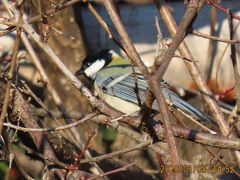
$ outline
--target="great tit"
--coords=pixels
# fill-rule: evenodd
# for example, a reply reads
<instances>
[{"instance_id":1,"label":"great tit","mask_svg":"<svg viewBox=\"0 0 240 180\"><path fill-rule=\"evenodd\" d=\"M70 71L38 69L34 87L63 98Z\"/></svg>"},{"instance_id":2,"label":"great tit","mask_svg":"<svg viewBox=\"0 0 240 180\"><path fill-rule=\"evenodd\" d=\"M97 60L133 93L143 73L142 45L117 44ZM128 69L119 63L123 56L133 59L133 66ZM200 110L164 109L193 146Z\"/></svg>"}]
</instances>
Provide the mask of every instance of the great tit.
<instances>
[{"instance_id":1,"label":"great tit","mask_svg":"<svg viewBox=\"0 0 240 180\"><path fill-rule=\"evenodd\" d=\"M131 65L128 60L121 57L115 52L109 49L104 49L96 53L86 57L83 61L81 68L75 73L76 76L84 74L87 78L91 79L94 85L94 89L98 96L103 99L111 106L122 112L127 114L131 114L140 110L140 109L135 91L134 92L135 84L134 77ZM172 105L172 107L178 108L188 114L192 116L201 122L209 124L215 123L209 116L202 112L183 100L176 94L169 89L169 85L162 79L161 84L163 90L163 94L167 103ZM144 102L146 93L148 86L146 81L143 76L140 72L136 66L135 68L135 72L137 76L138 86L138 90L141 101ZM156 102L154 102L152 108L154 110L158 111L158 106Z\"/></svg>"}]
</instances>

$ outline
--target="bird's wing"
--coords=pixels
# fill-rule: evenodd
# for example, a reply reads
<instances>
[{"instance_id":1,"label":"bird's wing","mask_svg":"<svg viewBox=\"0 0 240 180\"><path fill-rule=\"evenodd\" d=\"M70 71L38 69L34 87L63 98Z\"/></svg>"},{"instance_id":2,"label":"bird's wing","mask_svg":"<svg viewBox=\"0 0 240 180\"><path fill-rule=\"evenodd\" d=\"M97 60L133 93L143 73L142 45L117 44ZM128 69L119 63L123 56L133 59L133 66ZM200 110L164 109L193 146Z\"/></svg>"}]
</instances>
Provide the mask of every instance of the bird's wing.
<instances>
[{"instance_id":1,"label":"bird's wing","mask_svg":"<svg viewBox=\"0 0 240 180\"><path fill-rule=\"evenodd\" d=\"M137 97L135 91L134 92L135 86L134 76L132 73L131 65L127 67L125 67L124 72L121 74L117 73L115 69L111 69L111 76L106 75L106 76L97 75L97 86L101 88L103 92L108 94L125 100L133 103L138 104ZM169 91L169 86L166 82L162 80L161 85L163 89L163 94L167 103L172 105L174 108L178 108L194 117L199 120L210 124L214 121L207 115L194 107L180 98L180 97L170 90ZM145 102L145 97L148 86L142 74L137 70L136 73L137 79L138 91L141 102ZM155 100L152 107L154 110L158 110L158 106Z\"/></svg>"}]
</instances>

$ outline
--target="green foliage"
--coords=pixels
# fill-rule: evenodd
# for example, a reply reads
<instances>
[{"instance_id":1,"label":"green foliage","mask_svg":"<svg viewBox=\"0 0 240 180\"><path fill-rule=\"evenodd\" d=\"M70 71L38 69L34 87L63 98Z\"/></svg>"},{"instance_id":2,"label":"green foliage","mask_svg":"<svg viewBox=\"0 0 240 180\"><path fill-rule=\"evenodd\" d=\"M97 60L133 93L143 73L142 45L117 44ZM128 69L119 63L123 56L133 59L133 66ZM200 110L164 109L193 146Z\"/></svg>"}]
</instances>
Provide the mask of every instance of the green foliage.
<instances>
[{"instance_id":1,"label":"green foliage","mask_svg":"<svg viewBox=\"0 0 240 180\"><path fill-rule=\"evenodd\" d=\"M100 131L102 134L102 140L105 145L105 148L107 153L111 152L111 146L114 142L116 139L117 135L117 131L112 128L109 127L104 125L100 125Z\"/></svg>"},{"instance_id":2,"label":"green foliage","mask_svg":"<svg viewBox=\"0 0 240 180\"><path fill-rule=\"evenodd\" d=\"M4 179L6 173L8 168L8 164L6 162L2 161L0 163L0 179Z\"/></svg>"}]
</instances>

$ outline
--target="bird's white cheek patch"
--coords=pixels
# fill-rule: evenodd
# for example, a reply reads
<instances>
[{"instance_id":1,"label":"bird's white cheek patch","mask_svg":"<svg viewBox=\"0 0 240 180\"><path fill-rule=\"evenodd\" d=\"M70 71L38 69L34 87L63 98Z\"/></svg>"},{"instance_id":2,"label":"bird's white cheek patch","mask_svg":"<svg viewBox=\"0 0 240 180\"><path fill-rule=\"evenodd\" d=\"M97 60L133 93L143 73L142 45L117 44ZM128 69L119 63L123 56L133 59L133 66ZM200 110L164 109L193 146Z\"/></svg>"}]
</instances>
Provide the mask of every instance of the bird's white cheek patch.
<instances>
[{"instance_id":1,"label":"bird's white cheek patch","mask_svg":"<svg viewBox=\"0 0 240 180\"><path fill-rule=\"evenodd\" d=\"M96 75L98 71L99 71L104 67L105 61L106 60L101 59L99 60L98 60L92 64L92 65L85 69L85 71L84 71L87 76L93 78L95 78Z\"/></svg>"}]
</instances>

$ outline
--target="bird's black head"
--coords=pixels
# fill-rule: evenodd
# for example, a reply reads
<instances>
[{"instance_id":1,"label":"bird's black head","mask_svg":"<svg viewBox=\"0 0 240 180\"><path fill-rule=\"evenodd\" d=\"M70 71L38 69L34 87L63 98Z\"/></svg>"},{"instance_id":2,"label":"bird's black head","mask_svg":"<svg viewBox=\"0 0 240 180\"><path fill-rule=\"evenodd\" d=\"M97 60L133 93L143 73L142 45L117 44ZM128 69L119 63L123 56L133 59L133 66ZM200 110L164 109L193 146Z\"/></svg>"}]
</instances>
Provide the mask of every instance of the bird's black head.
<instances>
[{"instance_id":1,"label":"bird's black head","mask_svg":"<svg viewBox=\"0 0 240 180\"><path fill-rule=\"evenodd\" d=\"M84 59L81 67L75 74L75 75L79 75L83 74L92 79L94 79L97 73L98 72L105 67L110 63L111 63L112 59L113 59L113 55L114 51L109 49L105 49L98 51L98 52L88 56Z\"/></svg>"}]
</instances>

